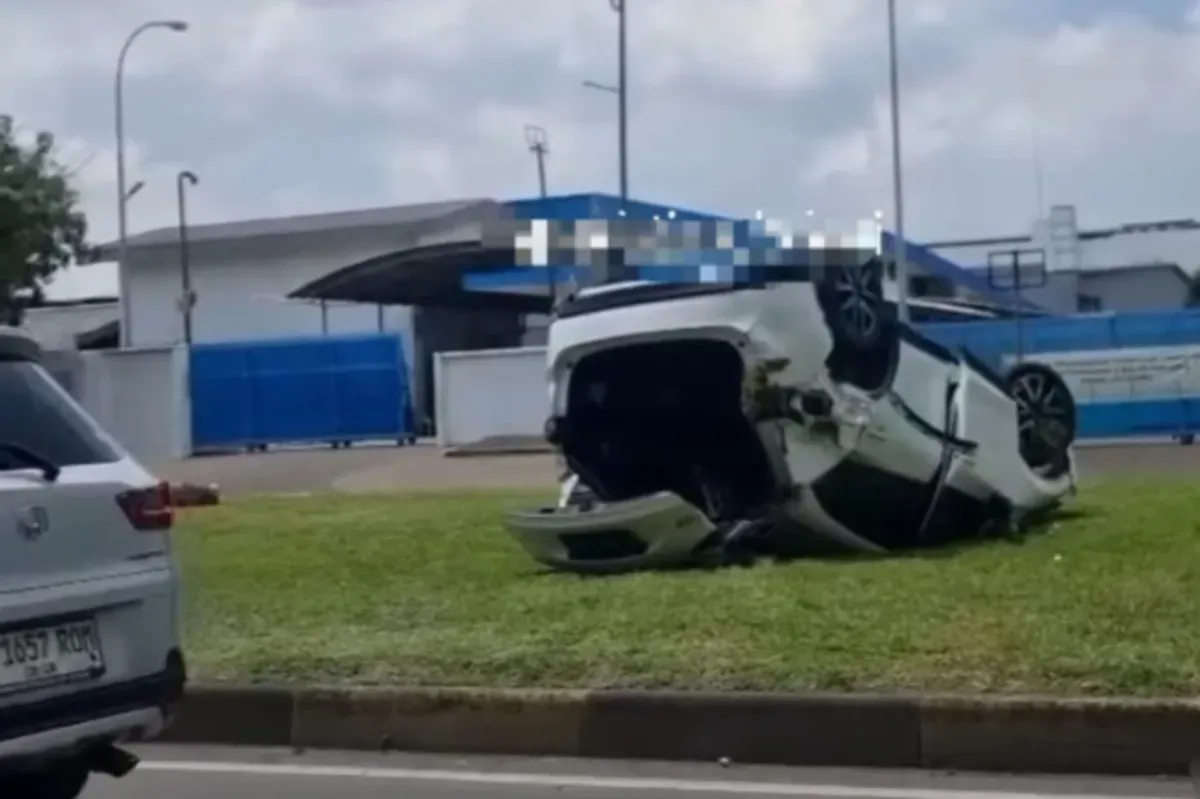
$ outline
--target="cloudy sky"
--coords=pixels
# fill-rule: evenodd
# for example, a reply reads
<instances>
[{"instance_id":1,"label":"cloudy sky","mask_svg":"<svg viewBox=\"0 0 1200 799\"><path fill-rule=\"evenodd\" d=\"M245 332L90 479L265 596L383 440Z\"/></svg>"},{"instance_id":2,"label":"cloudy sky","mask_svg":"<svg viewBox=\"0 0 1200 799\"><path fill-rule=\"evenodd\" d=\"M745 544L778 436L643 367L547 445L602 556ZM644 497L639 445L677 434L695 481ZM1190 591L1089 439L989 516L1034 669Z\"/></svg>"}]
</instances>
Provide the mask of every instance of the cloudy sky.
<instances>
[{"instance_id":1,"label":"cloudy sky","mask_svg":"<svg viewBox=\"0 0 1200 799\"><path fill-rule=\"evenodd\" d=\"M13 113L28 130L49 129L61 137L63 160L76 167L96 241L116 237L112 90L116 55L127 32L144 20L178 18L191 23L187 34L151 30L134 45L126 70L126 120L130 179L147 182L130 207L132 232L175 223L174 175L186 167L202 179L191 195L192 220L201 222L474 196L515 197L536 193L535 163L523 144L524 125L544 126L550 141L549 179L552 192L616 191L616 99L581 87L581 81L615 82L615 16L604 0L5 0L0 5L0 112ZM1043 203L1076 203L1083 226L1200 214L1200 156L1200 2L1185 0L899 0L907 227L916 240L1026 231L1037 214L1039 161L1044 175ZM801 218L808 208L840 219L891 210L885 0L626 0L629 8L630 193L638 198L713 211ZM59 280L56 294L113 292L111 271L92 268Z\"/></svg>"}]
</instances>

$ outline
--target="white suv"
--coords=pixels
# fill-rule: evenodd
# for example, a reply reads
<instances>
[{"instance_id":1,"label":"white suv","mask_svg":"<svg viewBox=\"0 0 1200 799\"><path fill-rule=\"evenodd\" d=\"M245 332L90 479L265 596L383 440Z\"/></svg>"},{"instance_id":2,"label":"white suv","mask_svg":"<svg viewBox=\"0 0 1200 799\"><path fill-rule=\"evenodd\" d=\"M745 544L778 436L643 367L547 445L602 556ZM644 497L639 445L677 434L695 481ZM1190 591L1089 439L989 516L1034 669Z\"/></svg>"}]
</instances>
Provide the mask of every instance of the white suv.
<instances>
[{"instance_id":1,"label":"white suv","mask_svg":"<svg viewBox=\"0 0 1200 799\"><path fill-rule=\"evenodd\" d=\"M875 256L860 264L853 252L827 256L822 264L750 269L735 282L688 284L625 282L587 288L560 303L547 340L551 414L546 433L570 471L557 507L513 512L507 526L534 558L552 567L584 571L612 571L766 550L773 553L819 550L882 552L929 546L993 531L1008 533L1044 516L1074 489L1075 402L1062 378L1043 364L1023 363L1001 375L969 352L952 352L892 316L883 293L883 263Z\"/></svg>"},{"instance_id":2,"label":"white suv","mask_svg":"<svg viewBox=\"0 0 1200 799\"><path fill-rule=\"evenodd\" d=\"M173 519L168 487L155 479L97 425L40 364L41 348L21 331L0 326L0 797L72 799L80 794L92 772L124 777L138 760L116 746L123 742L158 735L181 700L186 677L180 642L178 569L172 555L169 534Z\"/></svg>"}]
</instances>

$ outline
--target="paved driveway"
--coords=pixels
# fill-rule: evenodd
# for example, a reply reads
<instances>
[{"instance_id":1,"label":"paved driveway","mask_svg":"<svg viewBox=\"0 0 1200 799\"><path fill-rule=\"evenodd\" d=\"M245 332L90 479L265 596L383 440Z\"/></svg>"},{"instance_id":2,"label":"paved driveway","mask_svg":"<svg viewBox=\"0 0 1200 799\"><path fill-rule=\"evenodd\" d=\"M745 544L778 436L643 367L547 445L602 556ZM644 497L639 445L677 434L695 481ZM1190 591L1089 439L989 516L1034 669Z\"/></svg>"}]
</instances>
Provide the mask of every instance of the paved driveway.
<instances>
[{"instance_id":1,"label":"paved driveway","mask_svg":"<svg viewBox=\"0 0 1200 799\"><path fill-rule=\"evenodd\" d=\"M407 489L552 486L557 477L552 456L544 455L487 456L447 458L433 444L409 447L363 446L347 449L287 449L265 453L201 457L159 465L158 472L169 479L206 484L217 483L226 495L267 492L368 491ZM1185 447L1171 444L1140 444L1136 445L1083 447L1078 450L1080 473L1086 479L1162 474L1200 474L1200 446Z\"/></svg>"},{"instance_id":2,"label":"paved driveway","mask_svg":"<svg viewBox=\"0 0 1200 799\"><path fill-rule=\"evenodd\" d=\"M1163 475L1175 474L1184 476L1200 474L1200 446L1185 446L1169 443L1122 445L1081 447L1077 449L1078 468L1084 480L1095 477L1112 478Z\"/></svg>"},{"instance_id":3,"label":"paved driveway","mask_svg":"<svg viewBox=\"0 0 1200 799\"><path fill-rule=\"evenodd\" d=\"M408 447L382 446L361 446L348 449L285 449L263 453L199 457L157 465L155 470L166 479L203 484L217 483L225 495L268 492L314 492L334 489L344 491L494 487L527 487L552 486L556 479L553 458L545 455L495 456L460 458L447 458L432 444Z\"/></svg>"}]
</instances>

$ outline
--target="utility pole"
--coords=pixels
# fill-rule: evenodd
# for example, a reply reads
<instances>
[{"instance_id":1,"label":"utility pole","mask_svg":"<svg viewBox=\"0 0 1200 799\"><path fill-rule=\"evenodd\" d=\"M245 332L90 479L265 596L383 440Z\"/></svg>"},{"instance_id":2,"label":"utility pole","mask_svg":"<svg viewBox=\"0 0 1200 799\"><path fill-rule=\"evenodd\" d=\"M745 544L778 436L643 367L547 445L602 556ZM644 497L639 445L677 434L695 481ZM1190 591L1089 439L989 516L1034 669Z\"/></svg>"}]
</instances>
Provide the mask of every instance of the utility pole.
<instances>
[{"instance_id":1,"label":"utility pole","mask_svg":"<svg viewBox=\"0 0 1200 799\"><path fill-rule=\"evenodd\" d=\"M186 187L198 185L198 178L194 173L185 170L178 173L177 178L178 223L181 284L181 294L178 305L182 316L184 342L189 348L193 341L193 309L197 298L192 287L186 206Z\"/></svg>"},{"instance_id":2,"label":"utility pole","mask_svg":"<svg viewBox=\"0 0 1200 799\"><path fill-rule=\"evenodd\" d=\"M628 204L628 157L627 116L627 25L626 0L609 0L610 7L617 14L618 20L618 79L615 86L591 81L583 81L585 87L616 95L618 102L618 158L620 203L619 216L625 218ZM603 284L613 277L611 268L606 263L599 268L595 283Z\"/></svg>"},{"instance_id":3,"label":"utility pole","mask_svg":"<svg viewBox=\"0 0 1200 799\"><path fill-rule=\"evenodd\" d=\"M618 16L618 79L617 84L618 104L619 146L620 196L623 210L628 201L628 153L627 130L627 59L626 32L627 28L626 7L626 0L609 0L611 6Z\"/></svg>"},{"instance_id":4,"label":"utility pole","mask_svg":"<svg viewBox=\"0 0 1200 799\"><path fill-rule=\"evenodd\" d=\"M895 244L893 251L897 284L897 305L899 318L903 322L909 322L908 296L909 292L909 274L904 225L904 211L900 96L896 12L896 0L887 0L887 16L889 64L894 211L895 216L894 229Z\"/></svg>"},{"instance_id":5,"label":"utility pole","mask_svg":"<svg viewBox=\"0 0 1200 799\"><path fill-rule=\"evenodd\" d=\"M527 146L535 158L537 169L539 189L539 196L544 199L548 196L546 169L546 157L549 153L548 136L547 131L542 127L530 124L525 126L525 137ZM553 312L557 297L557 282L554 264L547 264L546 270L549 311Z\"/></svg>"},{"instance_id":6,"label":"utility pole","mask_svg":"<svg viewBox=\"0 0 1200 799\"><path fill-rule=\"evenodd\" d=\"M526 125L525 130L526 143L530 151L535 157L537 168L539 191L539 196L543 198L548 197L545 158L549 154L548 135L544 128L534 125Z\"/></svg>"},{"instance_id":7,"label":"utility pole","mask_svg":"<svg viewBox=\"0 0 1200 799\"><path fill-rule=\"evenodd\" d=\"M130 272L128 245L127 202L136 191L127 188L124 118L124 75L126 59L131 48L140 35L149 30L160 29L181 33L188 31L188 23L181 20L153 20L142 23L127 36L119 53L116 66L114 92L114 108L116 143L118 233L119 237L118 271L120 310L120 345L127 348L132 342L132 310L130 302Z\"/></svg>"}]
</instances>

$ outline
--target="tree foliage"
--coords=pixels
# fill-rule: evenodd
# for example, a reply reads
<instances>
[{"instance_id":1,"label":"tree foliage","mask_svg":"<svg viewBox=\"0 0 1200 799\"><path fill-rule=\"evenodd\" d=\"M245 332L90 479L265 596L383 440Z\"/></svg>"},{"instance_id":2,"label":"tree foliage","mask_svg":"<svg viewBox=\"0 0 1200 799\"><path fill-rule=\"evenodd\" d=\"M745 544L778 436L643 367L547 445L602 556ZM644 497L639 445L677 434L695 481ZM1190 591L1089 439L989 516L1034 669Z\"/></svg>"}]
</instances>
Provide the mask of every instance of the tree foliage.
<instances>
[{"instance_id":1,"label":"tree foliage","mask_svg":"<svg viewBox=\"0 0 1200 799\"><path fill-rule=\"evenodd\" d=\"M78 209L79 195L72 187L70 171L57 160L54 136L47 132L39 132L30 144L20 143L12 117L0 115L0 321L11 323L19 321L21 303L16 299L26 294L40 300L44 284L53 274L87 255L85 215Z\"/></svg>"}]
</instances>

